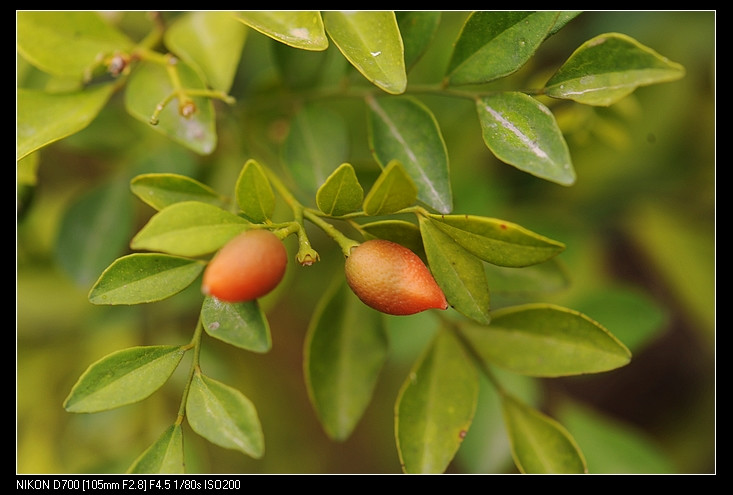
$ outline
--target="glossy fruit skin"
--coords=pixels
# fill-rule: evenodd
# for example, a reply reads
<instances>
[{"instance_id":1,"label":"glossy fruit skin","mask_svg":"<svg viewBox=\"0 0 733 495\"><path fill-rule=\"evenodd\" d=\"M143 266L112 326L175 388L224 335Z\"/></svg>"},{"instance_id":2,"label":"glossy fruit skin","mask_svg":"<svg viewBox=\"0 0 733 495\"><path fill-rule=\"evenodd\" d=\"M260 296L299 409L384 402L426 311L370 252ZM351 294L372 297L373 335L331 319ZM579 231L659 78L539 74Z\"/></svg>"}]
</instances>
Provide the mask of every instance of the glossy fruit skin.
<instances>
[{"instance_id":1,"label":"glossy fruit skin","mask_svg":"<svg viewBox=\"0 0 733 495\"><path fill-rule=\"evenodd\" d=\"M345 273L348 284L356 295L367 305L383 313L394 315L409 315L430 309L447 309L448 305L444 293L437 284L429 270L418 256L400 244L380 239L366 241L353 249L345 263Z\"/></svg>"},{"instance_id":2,"label":"glossy fruit skin","mask_svg":"<svg viewBox=\"0 0 733 495\"><path fill-rule=\"evenodd\" d=\"M202 292L223 301L236 303L258 299L273 290L280 282L284 276L287 264L287 252L281 240L269 230L248 230L235 237L225 244L207 266L203 276Z\"/></svg>"}]
</instances>

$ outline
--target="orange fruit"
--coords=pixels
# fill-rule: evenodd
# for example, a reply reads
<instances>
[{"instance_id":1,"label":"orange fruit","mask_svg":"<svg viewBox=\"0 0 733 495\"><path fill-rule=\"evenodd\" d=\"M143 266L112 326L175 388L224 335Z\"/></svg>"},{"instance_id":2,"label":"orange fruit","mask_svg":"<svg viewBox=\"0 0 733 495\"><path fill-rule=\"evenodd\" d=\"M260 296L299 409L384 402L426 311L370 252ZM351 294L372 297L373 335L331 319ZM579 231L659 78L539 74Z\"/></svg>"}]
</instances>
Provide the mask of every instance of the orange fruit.
<instances>
[{"instance_id":1,"label":"orange fruit","mask_svg":"<svg viewBox=\"0 0 733 495\"><path fill-rule=\"evenodd\" d=\"M227 302L242 302L257 299L267 294L277 286L284 276L287 264L287 252L281 240L270 231L257 229L243 232L224 245L207 266L203 274L202 293Z\"/></svg>"},{"instance_id":2,"label":"orange fruit","mask_svg":"<svg viewBox=\"0 0 733 495\"><path fill-rule=\"evenodd\" d=\"M367 305L383 313L394 315L408 315L431 309L447 310L448 304L446 298L427 267L417 255L402 245L386 240L376 239L367 241L352 249L345 263L345 273L348 284L356 295Z\"/></svg>"}]
</instances>

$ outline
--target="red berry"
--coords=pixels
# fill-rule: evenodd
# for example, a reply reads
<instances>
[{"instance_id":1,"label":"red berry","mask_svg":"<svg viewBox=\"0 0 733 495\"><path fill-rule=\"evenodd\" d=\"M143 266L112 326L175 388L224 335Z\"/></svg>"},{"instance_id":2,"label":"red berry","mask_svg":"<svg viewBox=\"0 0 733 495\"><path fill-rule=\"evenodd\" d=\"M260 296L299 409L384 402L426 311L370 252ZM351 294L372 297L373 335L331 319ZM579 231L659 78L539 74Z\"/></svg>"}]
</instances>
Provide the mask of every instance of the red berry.
<instances>
[{"instance_id":1,"label":"red berry","mask_svg":"<svg viewBox=\"0 0 733 495\"><path fill-rule=\"evenodd\" d=\"M274 289L283 278L287 264L287 252L281 240L269 230L248 230L230 240L209 263L204 273L202 288L203 293L227 302L241 302L253 300L262 297Z\"/></svg>"},{"instance_id":2,"label":"red berry","mask_svg":"<svg viewBox=\"0 0 733 495\"><path fill-rule=\"evenodd\" d=\"M355 294L367 305L383 313L394 315L410 315L429 309L447 309L448 305L443 292L437 284L429 270L418 256L404 246L387 240L376 239L367 241L352 249L345 263L345 271L347 282Z\"/></svg>"}]
</instances>

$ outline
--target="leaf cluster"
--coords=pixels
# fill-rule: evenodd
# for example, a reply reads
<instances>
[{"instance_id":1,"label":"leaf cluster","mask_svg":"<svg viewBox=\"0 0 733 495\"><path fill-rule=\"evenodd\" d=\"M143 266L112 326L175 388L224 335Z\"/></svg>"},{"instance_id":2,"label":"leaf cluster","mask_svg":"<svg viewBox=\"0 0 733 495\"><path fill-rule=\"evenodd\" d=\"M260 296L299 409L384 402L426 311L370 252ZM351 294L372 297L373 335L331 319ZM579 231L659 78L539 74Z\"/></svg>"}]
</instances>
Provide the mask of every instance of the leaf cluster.
<instances>
[{"instance_id":1,"label":"leaf cluster","mask_svg":"<svg viewBox=\"0 0 733 495\"><path fill-rule=\"evenodd\" d=\"M245 162L228 196L184 174L153 173L134 176L129 185L133 194L156 211L129 243L134 253L118 258L103 271L89 291L89 302L100 305L148 304L171 298L196 282L211 256L234 236L247 229L269 229L282 239L296 238L298 264L307 267L321 258L309 235L315 227L336 243L345 257L361 241L380 237L405 245L423 258L452 307L446 314L436 314L439 329L414 363L394 402L395 440L404 473L440 473L446 471L471 426L478 402L480 377L487 378L498 394L515 464L522 473L585 473L584 456L564 426L510 391L496 376L497 369L532 377L553 377L605 372L628 364L630 350L601 324L572 309L534 302L493 310L488 274L494 269L509 269L509 278L523 283L528 270L537 277L529 289L564 276L555 258L566 245L506 220L454 212L448 153L438 120L419 95L427 94L472 101L486 148L503 162L542 179L570 187L576 180L569 149L548 103L554 99L608 107L641 86L676 80L685 70L624 34L605 33L583 43L539 89L499 91L490 85L520 70L548 38L579 14L575 12L471 12L458 35L443 79L433 87L410 87L407 73L429 46L440 20L440 12L349 11L185 12L168 24L160 22L139 42L93 12L18 12L18 52L65 90L19 88L17 161L26 160L43 147L88 127L116 92L123 91L126 113L196 154L209 155L217 148L216 101L236 104L229 93L246 39L253 30L302 53L325 51L332 43L367 86L354 85L337 94L364 102L367 140L380 174L369 186L343 155L347 138L337 117L311 101L333 96L320 88L295 111L282 147L283 166L309 199L301 202L269 164L253 158ZM271 349L270 325L259 301L226 303L204 296L192 340L180 345L134 347L110 354L90 366L73 387L63 406L70 412L97 412L145 400L169 379L187 352L193 354L177 417L172 425L130 466L130 472L184 472L182 422L212 443L261 459L266 443L255 405L241 392L205 374L198 361L204 335L250 352L265 353ZM303 364L309 398L325 432L335 441L347 440L364 414L389 354L385 316L361 304L338 274L314 311L306 336ZM290 209L285 219L276 208L280 201Z\"/></svg>"}]
</instances>

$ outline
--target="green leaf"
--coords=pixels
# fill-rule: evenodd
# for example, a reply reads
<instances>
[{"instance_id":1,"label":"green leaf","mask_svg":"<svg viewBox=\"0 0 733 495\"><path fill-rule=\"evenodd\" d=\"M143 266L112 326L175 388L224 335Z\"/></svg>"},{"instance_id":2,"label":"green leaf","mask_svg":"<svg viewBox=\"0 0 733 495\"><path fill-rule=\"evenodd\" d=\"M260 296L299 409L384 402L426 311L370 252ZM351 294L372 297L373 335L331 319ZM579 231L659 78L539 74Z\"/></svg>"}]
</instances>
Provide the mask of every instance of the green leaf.
<instances>
[{"instance_id":1,"label":"green leaf","mask_svg":"<svg viewBox=\"0 0 733 495\"><path fill-rule=\"evenodd\" d=\"M605 416L586 407L576 404L566 404L561 407L558 416L582 448L584 456L587 461L588 472L594 474L675 474L675 468L657 443L645 433L633 426Z\"/></svg>"},{"instance_id":2,"label":"green leaf","mask_svg":"<svg viewBox=\"0 0 733 495\"><path fill-rule=\"evenodd\" d=\"M152 129L165 135L174 141L201 155L207 155L213 152L217 143L214 108L211 99L197 96L191 97L196 109L194 113L187 117L181 114L177 97L168 102L160 113L157 125L151 125L151 119L157 107L173 94L175 90L165 67L160 64L142 61L133 71L126 86L125 95L125 105L128 112L137 119L149 125ZM183 89L200 90L207 88L195 71L183 61L178 61L176 67Z\"/></svg>"},{"instance_id":3,"label":"green leaf","mask_svg":"<svg viewBox=\"0 0 733 495\"><path fill-rule=\"evenodd\" d=\"M185 201L170 205L154 215L132 240L130 245L134 249L160 251L175 255L186 256L198 256L210 253L217 250L233 237L247 229L249 223L244 219L215 206L197 201Z\"/></svg>"},{"instance_id":4,"label":"green leaf","mask_svg":"<svg viewBox=\"0 0 733 495\"><path fill-rule=\"evenodd\" d=\"M579 15L582 14L582 11L561 11L558 16L552 28L548 34L548 37L556 33L572 20Z\"/></svg>"},{"instance_id":5,"label":"green leaf","mask_svg":"<svg viewBox=\"0 0 733 495\"><path fill-rule=\"evenodd\" d=\"M432 40L440 24L441 16L441 12L433 11L400 11L395 13L404 46L404 53L405 65L408 70L420 59Z\"/></svg>"},{"instance_id":6,"label":"green leaf","mask_svg":"<svg viewBox=\"0 0 733 495\"><path fill-rule=\"evenodd\" d=\"M325 32L322 18L318 11L247 11L238 13L238 19L242 22L254 29L278 41L293 47L306 50L317 51L325 50L328 46L328 39Z\"/></svg>"},{"instance_id":7,"label":"green leaf","mask_svg":"<svg viewBox=\"0 0 733 495\"><path fill-rule=\"evenodd\" d=\"M80 377L64 402L64 407L68 412L87 413L103 411L141 401L156 391L166 382L178 365L187 348L181 346L160 345L135 347L117 351L104 357L91 365Z\"/></svg>"},{"instance_id":8,"label":"green leaf","mask_svg":"<svg viewBox=\"0 0 733 495\"><path fill-rule=\"evenodd\" d=\"M326 11L323 16L326 31L347 60L373 84L390 94L400 94L405 91L407 83L403 43L394 12L388 11Z\"/></svg>"},{"instance_id":9,"label":"green leaf","mask_svg":"<svg viewBox=\"0 0 733 495\"><path fill-rule=\"evenodd\" d=\"M383 315L363 304L341 280L332 289L325 293L316 310L307 332L304 354L304 371L310 399L324 429L332 440L343 441L349 437L370 402L378 377L387 357L388 343Z\"/></svg>"},{"instance_id":10,"label":"green leaf","mask_svg":"<svg viewBox=\"0 0 733 495\"><path fill-rule=\"evenodd\" d=\"M54 142L76 133L87 127L97 116L112 95L114 88L113 84L103 84L75 92L57 93L48 93L41 91L21 88L17 88L17 142L16 159L20 160L32 152Z\"/></svg>"},{"instance_id":11,"label":"green leaf","mask_svg":"<svg viewBox=\"0 0 733 495\"><path fill-rule=\"evenodd\" d=\"M211 442L225 448L238 450L249 456L259 459L264 455L264 436L256 409L252 402L239 391L227 385L203 375L199 372L194 375L191 385L186 405L186 415L191 428L197 433Z\"/></svg>"},{"instance_id":12,"label":"green leaf","mask_svg":"<svg viewBox=\"0 0 733 495\"><path fill-rule=\"evenodd\" d=\"M395 160L387 165L383 170L364 199L363 210L368 215L386 215L394 213L402 209L413 205L417 198L417 190L413 182L404 169L399 161Z\"/></svg>"},{"instance_id":13,"label":"green leaf","mask_svg":"<svg viewBox=\"0 0 733 495\"><path fill-rule=\"evenodd\" d=\"M256 160L250 159L245 164L239 175L235 188L237 202L244 215L256 223L263 223L270 219L274 211L275 205L275 197L269 180L262 167Z\"/></svg>"},{"instance_id":14,"label":"green leaf","mask_svg":"<svg viewBox=\"0 0 733 495\"><path fill-rule=\"evenodd\" d=\"M407 379L401 387L395 408L395 433L399 456L405 473L441 473L445 471L459 448L471 424L478 400L479 381L477 372L470 357L466 355L461 345L451 332L444 330L439 332L427 350L414 365Z\"/></svg>"},{"instance_id":15,"label":"green leaf","mask_svg":"<svg viewBox=\"0 0 733 495\"><path fill-rule=\"evenodd\" d=\"M607 106L616 102L633 92L637 87L673 81L682 78L685 74L684 66L671 61L627 35L616 33L607 33L595 37L581 45L549 80L545 87L545 94L554 98L569 99L588 105Z\"/></svg>"},{"instance_id":16,"label":"green leaf","mask_svg":"<svg viewBox=\"0 0 733 495\"><path fill-rule=\"evenodd\" d=\"M481 374L478 403L470 431L460 448L454 462L466 473L509 473L513 471L514 463L502 412L500 392L495 383L507 390L511 390L514 396L530 405L536 404L544 391L542 383L534 378L511 373L492 367L490 370L493 382Z\"/></svg>"},{"instance_id":17,"label":"green leaf","mask_svg":"<svg viewBox=\"0 0 733 495\"><path fill-rule=\"evenodd\" d=\"M563 185L572 185L576 178L567 144L551 111L536 99L520 92L505 92L477 99L477 109L484 141L488 147L497 158L519 169L544 179Z\"/></svg>"},{"instance_id":18,"label":"green leaf","mask_svg":"<svg viewBox=\"0 0 733 495\"><path fill-rule=\"evenodd\" d=\"M370 143L377 162L383 166L393 160L400 161L418 189L418 199L441 213L449 213L452 209L452 196L447 149L436 120L428 108L412 97L390 98L370 98L366 100L369 107L368 118Z\"/></svg>"},{"instance_id":19,"label":"green leaf","mask_svg":"<svg viewBox=\"0 0 733 495\"><path fill-rule=\"evenodd\" d=\"M581 313L550 304L532 303L494 311L490 326L465 325L464 333L481 359L516 373L542 377L552 377L603 372L618 368L629 363L631 355L627 348L602 326Z\"/></svg>"},{"instance_id":20,"label":"green leaf","mask_svg":"<svg viewBox=\"0 0 733 495\"><path fill-rule=\"evenodd\" d=\"M502 407L506 426L511 443L512 453L516 465L522 473L537 474L573 474L586 473L587 469L583 455L575 441L565 428L556 421L535 409L528 406L508 394L502 394Z\"/></svg>"},{"instance_id":21,"label":"green leaf","mask_svg":"<svg viewBox=\"0 0 733 495\"><path fill-rule=\"evenodd\" d=\"M203 270L205 263L197 260L162 254L150 253L134 253L118 259L105 270L89 292L89 299L92 304L127 305L146 303L162 300L178 293L190 285Z\"/></svg>"},{"instance_id":22,"label":"green leaf","mask_svg":"<svg viewBox=\"0 0 733 495\"><path fill-rule=\"evenodd\" d=\"M231 87L241 55L247 31L231 12L217 11L196 11L182 14L166 29L164 39L166 47L198 71L202 78L208 82L211 87L226 93Z\"/></svg>"},{"instance_id":23,"label":"green leaf","mask_svg":"<svg viewBox=\"0 0 733 495\"><path fill-rule=\"evenodd\" d=\"M239 303L228 303L212 297L206 297L202 305L201 316L202 323L207 334L212 337L228 343L237 347L259 353L266 353L271 349L272 345L269 323L257 300Z\"/></svg>"},{"instance_id":24,"label":"green leaf","mask_svg":"<svg viewBox=\"0 0 733 495\"><path fill-rule=\"evenodd\" d=\"M112 262L125 251L133 226L133 210L126 182L121 179L99 186L81 196L69 206L62 219L55 245L55 257L57 262L80 286L87 287L96 280L101 272Z\"/></svg>"},{"instance_id":25,"label":"green leaf","mask_svg":"<svg viewBox=\"0 0 733 495\"><path fill-rule=\"evenodd\" d=\"M491 318L489 309L490 301L489 289L481 260L465 250L451 238L436 226L434 221L429 218L421 216L419 222L425 250L431 272L444 293L450 305L463 314L480 323L488 324Z\"/></svg>"},{"instance_id":26,"label":"green leaf","mask_svg":"<svg viewBox=\"0 0 733 495\"><path fill-rule=\"evenodd\" d=\"M496 265L510 267L522 267L541 263L555 256L564 250L565 245L535 233L516 224L497 219L468 215L430 215L435 225L448 235L466 250L482 260Z\"/></svg>"},{"instance_id":27,"label":"green leaf","mask_svg":"<svg viewBox=\"0 0 733 495\"><path fill-rule=\"evenodd\" d=\"M319 208L322 212L332 216L341 216L359 210L362 204L364 197L364 193L356 175L354 168L350 163L343 163L333 172L318 190L316 196L316 202Z\"/></svg>"},{"instance_id":28,"label":"green leaf","mask_svg":"<svg viewBox=\"0 0 733 495\"><path fill-rule=\"evenodd\" d=\"M136 176L131 180L130 187L132 192L140 199L155 209L160 210L175 203L187 201L197 201L220 207L224 205L224 199L207 185L189 177L172 173L150 173Z\"/></svg>"},{"instance_id":29,"label":"green leaf","mask_svg":"<svg viewBox=\"0 0 733 495\"><path fill-rule=\"evenodd\" d=\"M291 174L295 182L309 197L317 191L337 165L345 162L348 155L348 127L340 115L326 108L316 105L304 105L292 120L288 134L283 144L282 155L283 163Z\"/></svg>"},{"instance_id":30,"label":"green leaf","mask_svg":"<svg viewBox=\"0 0 733 495\"><path fill-rule=\"evenodd\" d=\"M527 62L547 36L557 20L559 13L552 11L531 12L527 11L483 11L472 13L467 19L457 40L448 66L447 75L448 82L453 85L480 83L491 81L508 75L516 71Z\"/></svg>"},{"instance_id":31,"label":"green leaf","mask_svg":"<svg viewBox=\"0 0 733 495\"><path fill-rule=\"evenodd\" d=\"M101 62L103 57L111 55L118 51L129 51L133 45L132 41L117 29L109 25L96 11L19 11L17 15L17 50L33 65L46 72L60 76L74 77L81 79L97 63Z\"/></svg>"},{"instance_id":32,"label":"green leaf","mask_svg":"<svg viewBox=\"0 0 733 495\"><path fill-rule=\"evenodd\" d=\"M135 460L128 470L127 474L183 474L185 471L184 464L183 441L182 428L180 424L175 424L167 428L163 434Z\"/></svg>"},{"instance_id":33,"label":"green leaf","mask_svg":"<svg viewBox=\"0 0 733 495\"><path fill-rule=\"evenodd\" d=\"M359 225L360 229L365 235L366 240L376 238L389 240L406 247L425 260L425 252L419 227L413 223L402 220L383 220Z\"/></svg>"}]
</instances>

